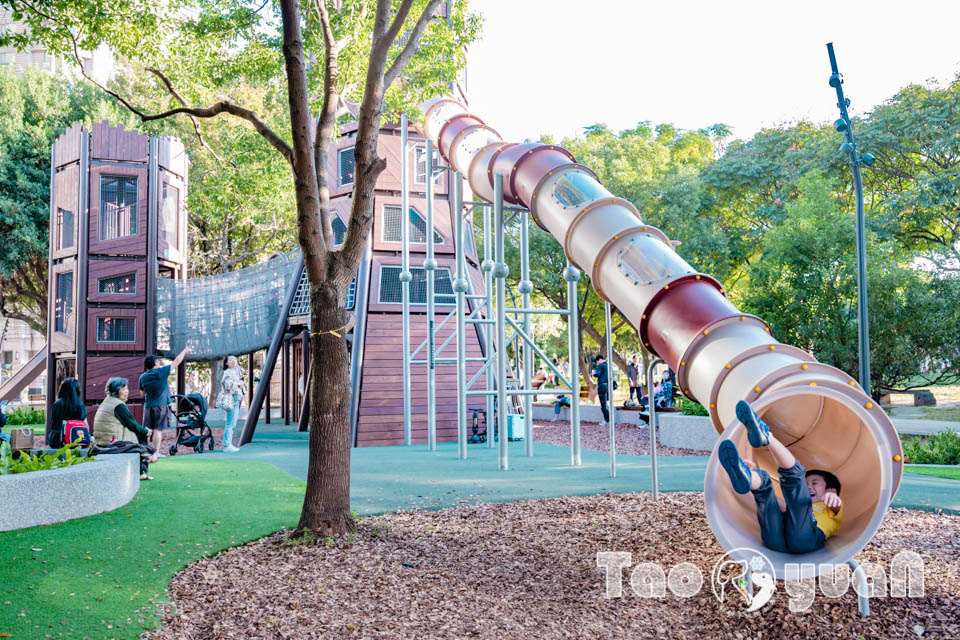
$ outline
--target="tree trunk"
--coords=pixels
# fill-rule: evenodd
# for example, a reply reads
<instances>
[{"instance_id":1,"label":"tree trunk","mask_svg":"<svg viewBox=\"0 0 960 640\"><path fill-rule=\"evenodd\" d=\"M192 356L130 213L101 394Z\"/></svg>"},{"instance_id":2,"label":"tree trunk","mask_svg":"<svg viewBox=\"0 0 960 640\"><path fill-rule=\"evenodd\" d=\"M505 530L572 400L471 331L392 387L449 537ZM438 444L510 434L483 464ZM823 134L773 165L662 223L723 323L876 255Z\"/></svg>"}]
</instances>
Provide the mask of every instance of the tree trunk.
<instances>
[{"instance_id":1,"label":"tree trunk","mask_svg":"<svg viewBox=\"0 0 960 640\"><path fill-rule=\"evenodd\" d=\"M212 408L216 406L216 402L219 388L219 382L222 371L223 359L218 359L213 361L209 362L210 374L210 387L208 399L208 406Z\"/></svg>"},{"instance_id":2,"label":"tree trunk","mask_svg":"<svg viewBox=\"0 0 960 640\"><path fill-rule=\"evenodd\" d=\"M319 536L329 536L355 530L355 524L350 511L350 397L350 360L345 337L352 315L343 308L336 283L327 280L311 287L311 359L310 412L309 461L306 492L300 519L293 536L299 536L307 529Z\"/></svg>"}]
</instances>

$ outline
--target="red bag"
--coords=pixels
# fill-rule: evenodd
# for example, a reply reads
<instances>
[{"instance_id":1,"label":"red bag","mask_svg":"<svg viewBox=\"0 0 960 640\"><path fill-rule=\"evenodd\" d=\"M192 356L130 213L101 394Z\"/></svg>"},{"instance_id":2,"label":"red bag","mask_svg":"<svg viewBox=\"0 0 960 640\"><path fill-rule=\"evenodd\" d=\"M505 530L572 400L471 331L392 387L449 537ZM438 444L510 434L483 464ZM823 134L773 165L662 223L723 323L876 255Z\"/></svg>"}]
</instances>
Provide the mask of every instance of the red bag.
<instances>
[{"instance_id":1,"label":"red bag","mask_svg":"<svg viewBox=\"0 0 960 640\"><path fill-rule=\"evenodd\" d=\"M92 441L89 429L82 420L68 420L64 422L64 444L72 443L79 438L80 439L79 446L85 448L90 446Z\"/></svg>"}]
</instances>

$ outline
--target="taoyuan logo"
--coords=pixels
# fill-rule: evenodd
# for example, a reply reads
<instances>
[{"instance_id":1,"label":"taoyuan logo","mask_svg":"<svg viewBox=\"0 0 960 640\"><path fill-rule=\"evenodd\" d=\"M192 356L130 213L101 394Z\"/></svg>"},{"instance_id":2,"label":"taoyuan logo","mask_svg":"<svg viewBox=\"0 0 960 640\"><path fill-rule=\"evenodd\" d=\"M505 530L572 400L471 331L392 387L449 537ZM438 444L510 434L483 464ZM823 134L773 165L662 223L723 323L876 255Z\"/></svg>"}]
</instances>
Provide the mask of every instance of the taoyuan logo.
<instances>
[{"instance_id":1,"label":"taoyuan logo","mask_svg":"<svg viewBox=\"0 0 960 640\"><path fill-rule=\"evenodd\" d=\"M719 603L723 604L725 600L739 594L744 601L748 612L757 611L770 601L776 588L774 565L762 552L748 548L738 548L724 554L715 564L711 576L711 587ZM735 556L748 556L750 560L737 560Z\"/></svg>"}]
</instances>

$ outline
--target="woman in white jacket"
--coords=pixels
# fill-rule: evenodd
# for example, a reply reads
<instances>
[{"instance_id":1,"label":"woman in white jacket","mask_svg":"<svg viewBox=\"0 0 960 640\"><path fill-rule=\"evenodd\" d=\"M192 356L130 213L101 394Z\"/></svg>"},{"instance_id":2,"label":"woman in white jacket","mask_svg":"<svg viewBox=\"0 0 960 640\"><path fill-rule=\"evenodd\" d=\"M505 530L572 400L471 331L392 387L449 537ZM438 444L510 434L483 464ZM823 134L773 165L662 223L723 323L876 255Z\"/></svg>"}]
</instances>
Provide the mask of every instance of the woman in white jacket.
<instances>
[{"instance_id":1,"label":"woman in white jacket","mask_svg":"<svg viewBox=\"0 0 960 640\"><path fill-rule=\"evenodd\" d=\"M240 450L233 444L232 437L237 421L240 407L243 399L244 379L236 356L230 355L225 358L223 364L223 371L220 378L216 403L216 407L226 410L226 423L223 435L222 446L226 452L234 452Z\"/></svg>"}]
</instances>

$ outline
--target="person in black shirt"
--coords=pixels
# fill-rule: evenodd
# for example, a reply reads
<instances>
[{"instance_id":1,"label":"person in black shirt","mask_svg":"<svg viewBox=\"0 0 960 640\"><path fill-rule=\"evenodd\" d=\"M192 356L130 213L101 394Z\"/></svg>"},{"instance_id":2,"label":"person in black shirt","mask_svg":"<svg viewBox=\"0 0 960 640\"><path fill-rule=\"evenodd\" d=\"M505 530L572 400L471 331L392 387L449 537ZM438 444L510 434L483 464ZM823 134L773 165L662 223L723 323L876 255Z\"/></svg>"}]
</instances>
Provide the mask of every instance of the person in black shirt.
<instances>
[{"instance_id":1,"label":"person in black shirt","mask_svg":"<svg viewBox=\"0 0 960 640\"><path fill-rule=\"evenodd\" d=\"M608 369L606 360L603 355L597 355L595 362L595 367L592 375L597 379L599 400L604 420L603 424L608 425L610 420L609 416L608 401L609 392L608 379Z\"/></svg>"},{"instance_id":2,"label":"person in black shirt","mask_svg":"<svg viewBox=\"0 0 960 640\"><path fill-rule=\"evenodd\" d=\"M60 385L58 397L53 406L51 414L50 427L46 434L47 445L51 448L58 449L63 446L64 424L66 420L87 420L87 413L86 408L80 399L81 391L79 381L73 377L67 377Z\"/></svg>"}]
</instances>

